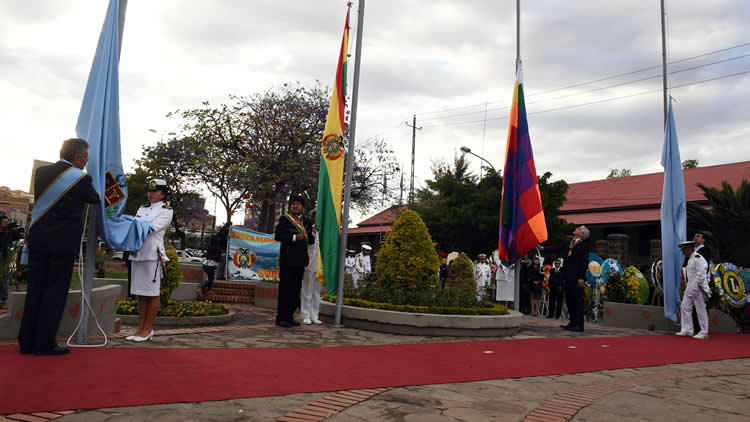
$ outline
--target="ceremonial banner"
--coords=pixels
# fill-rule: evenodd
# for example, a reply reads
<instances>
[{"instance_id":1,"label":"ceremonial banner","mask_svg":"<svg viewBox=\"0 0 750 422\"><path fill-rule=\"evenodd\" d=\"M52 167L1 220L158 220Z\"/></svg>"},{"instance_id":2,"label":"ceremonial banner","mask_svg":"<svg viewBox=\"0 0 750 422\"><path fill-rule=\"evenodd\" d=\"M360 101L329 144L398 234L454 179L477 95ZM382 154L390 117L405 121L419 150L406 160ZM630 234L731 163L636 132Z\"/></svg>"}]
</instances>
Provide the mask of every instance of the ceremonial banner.
<instances>
[{"instance_id":1,"label":"ceremonial banner","mask_svg":"<svg viewBox=\"0 0 750 422\"><path fill-rule=\"evenodd\" d=\"M101 198L97 215L101 234L111 248L126 251L132 251L140 249L146 237L154 229L149 223L137 221L132 217L123 214L128 195L127 186L121 162L119 110L119 76L118 72L120 40L120 0L110 0L88 80L76 127L77 136L89 143L89 159L86 172L92 177L93 186Z\"/></svg>"},{"instance_id":2,"label":"ceremonial banner","mask_svg":"<svg viewBox=\"0 0 750 422\"><path fill-rule=\"evenodd\" d=\"M521 69L520 64L517 73L517 79L514 90L506 152L502 192L498 250L500 259L513 264L537 245L547 240L547 232L533 156L526 114Z\"/></svg>"},{"instance_id":3,"label":"ceremonial banner","mask_svg":"<svg viewBox=\"0 0 750 422\"><path fill-rule=\"evenodd\" d=\"M274 234L267 234L231 227L229 232L226 259L227 280L246 280L269 281L279 279L279 271L278 260L280 243L274 240Z\"/></svg>"},{"instance_id":4,"label":"ceremonial banner","mask_svg":"<svg viewBox=\"0 0 750 422\"><path fill-rule=\"evenodd\" d=\"M316 223L319 239L319 264L316 279L324 283L329 295L334 296L337 289L341 218L345 148L343 133L344 126L346 87L348 41L349 33L349 11L347 11L346 19L334 84L321 146L320 167L318 193L316 213Z\"/></svg>"},{"instance_id":5,"label":"ceremonial banner","mask_svg":"<svg viewBox=\"0 0 750 422\"><path fill-rule=\"evenodd\" d=\"M663 191L661 209L661 227L663 274L664 304L665 316L673 321L677 321L680 304L680 287L682 275L681 268L684 257L677 244L686 240L686 202L685 189L676 130L672 106L670 101L667 123L665 130L665 137L661 160L661 164L665 170L664 175Z\"/></svg>"}]
</instances>

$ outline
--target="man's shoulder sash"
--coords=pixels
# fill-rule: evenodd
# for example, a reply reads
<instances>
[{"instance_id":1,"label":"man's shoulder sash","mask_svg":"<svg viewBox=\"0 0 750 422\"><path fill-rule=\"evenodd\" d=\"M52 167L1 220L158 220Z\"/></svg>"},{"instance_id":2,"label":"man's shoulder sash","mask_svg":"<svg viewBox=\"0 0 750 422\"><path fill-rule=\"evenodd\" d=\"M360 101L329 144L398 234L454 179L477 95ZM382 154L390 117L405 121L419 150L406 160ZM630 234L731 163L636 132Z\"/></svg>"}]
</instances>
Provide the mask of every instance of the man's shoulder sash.
<instances>
[{"instance_id":1,"label":"man's shoulder sash","mask_svg":"<svg viewBox=\"0 0 750 422\"><path fill-rule=\"evenodd\" d=\"M29 227L31 227L43 217L60 199L64 195L86 175L84 171L75 167L71 166L60 174L43 192L35 204L32 213L32 220Z\"/></svg>"},{"instance_id":2,"label":"man's shoulder sash","mask_svg":"<svg viewBox=\"0 0 750 422\"><path fill-rule=\"evenodd\" d=\"M307 232L301 220L299 219L295 216L291 214L285 214L285 216L292 224L297 230L301 231L304 235L305 240L308 240Z\"/></svg>"}]
</instances>

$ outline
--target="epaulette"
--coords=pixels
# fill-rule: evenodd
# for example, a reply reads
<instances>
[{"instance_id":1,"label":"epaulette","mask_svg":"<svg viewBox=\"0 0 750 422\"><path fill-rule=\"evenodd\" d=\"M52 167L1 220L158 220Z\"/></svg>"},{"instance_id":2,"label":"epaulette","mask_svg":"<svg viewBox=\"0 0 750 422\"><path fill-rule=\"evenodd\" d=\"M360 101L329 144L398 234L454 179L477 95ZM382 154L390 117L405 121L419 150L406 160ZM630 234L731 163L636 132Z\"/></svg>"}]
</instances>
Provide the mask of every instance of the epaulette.
<instances>
[{"instance_id":1,"label":"epaulette","mask_svg":"<svg viewBox=\"0 0 750 422\"><path fill-rule=\"evenodd\" d=\"M167 203L163 203L163 208L168 209L172 209L171 204Z\"/></svg>"},{"instance_id":2,"label":"epaulette","mask_svg":"<svg viewBox=\"0 0 750 422\"><path fill-rule=\"evenodd\" d=\"M143 208L150 208L151 204L152 203L146 203L141 206Z\"/></svg>"},{"instance_id":3,"label":"epaulette","mask_svg":"<svg viewBox=\"0 0 750 422\"><path fill-rule=\"evenodd\" d=\"M695 253L695 256L701 258L702 256L697 253Z\"/></svg>"}]
</instances>

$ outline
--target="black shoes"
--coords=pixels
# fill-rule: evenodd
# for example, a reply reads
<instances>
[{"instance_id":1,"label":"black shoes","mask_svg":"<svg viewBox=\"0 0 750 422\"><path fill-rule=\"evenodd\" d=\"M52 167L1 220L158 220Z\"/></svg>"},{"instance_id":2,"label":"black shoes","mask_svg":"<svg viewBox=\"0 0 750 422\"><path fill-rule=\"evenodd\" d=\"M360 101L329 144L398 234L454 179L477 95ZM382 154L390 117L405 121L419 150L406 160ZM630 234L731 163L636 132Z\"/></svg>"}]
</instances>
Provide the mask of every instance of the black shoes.
<instances>
[{"instance_id":1,"label":"black shoes","mask_svg":"<svg viewBox=\"0 0 750 422\"><path fill-rule=\"evenodd\" d=\"M290 321L292 325L296 327L297 326L298 326L302 325L298 322L294 320L292 320Z\"/></svg>"},{"instance_id":2,"label":"black shoes","mask_svg":"<svg viewBox=\"0 0 750 422\"><path fill-rule=\"evenodd\" d=\"M290 328L294 326L291 321L282 320L284 321L277 321L276 320L275 325L285 328Z\"/></svg>"},{"instance_id":3,"label":"black shoes","mask_svg":"<svg viewBox=\"0 0 750 422\"><path fill-rule=\"evenodd\" d=\"M50 349L45 350L41 350L34 352L37 355L61 355L68 354L70 350L69 349L68 347L63 347L55 345L55 346Z\"/></svg>"},{"instance_id":4,"label":"black shoes","mask_svg":"<svg viewBox=\"0 0 750 422\"><path fill-rule=\"evenodd\" d=\"M560 325L561 330L562 329L566 329L566 330L572 327L572 324L569 324L565 325Z\"/></svg>"},{"instance_id":5,"label":"black shoes","mask_svg":"<svg viewBox=\"0 0 750 422\"><path fill-rule=\"evenodd\" d=\"M584 331L583 327L579 326L573 326L565 328L566 330L574 332L582 332Z\"/></svg>"}]
</instances>

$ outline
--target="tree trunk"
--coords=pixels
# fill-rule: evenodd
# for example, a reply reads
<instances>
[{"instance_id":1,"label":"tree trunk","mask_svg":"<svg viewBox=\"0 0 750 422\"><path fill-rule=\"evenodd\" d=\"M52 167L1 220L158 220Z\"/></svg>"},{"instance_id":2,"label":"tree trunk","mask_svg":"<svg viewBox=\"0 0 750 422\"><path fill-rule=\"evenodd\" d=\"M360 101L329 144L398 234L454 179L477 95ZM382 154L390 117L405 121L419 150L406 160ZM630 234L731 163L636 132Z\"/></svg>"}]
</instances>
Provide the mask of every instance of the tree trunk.
<instances>
[{"instance_id":1,"label":"tree trunk","mask_svg":"<svg viewBox=\"0 0 750 422\"><path fill-rule=\"evenodd\" d=\"M258 222L258 231L264 233L273 233L275 228L274 226L275 214L275 204L272 198L264 198L261 202L261 207L260 214Z\"/></svg>"}]
</instances>

